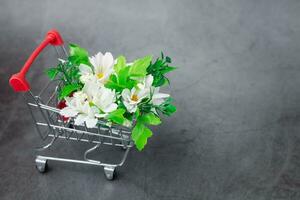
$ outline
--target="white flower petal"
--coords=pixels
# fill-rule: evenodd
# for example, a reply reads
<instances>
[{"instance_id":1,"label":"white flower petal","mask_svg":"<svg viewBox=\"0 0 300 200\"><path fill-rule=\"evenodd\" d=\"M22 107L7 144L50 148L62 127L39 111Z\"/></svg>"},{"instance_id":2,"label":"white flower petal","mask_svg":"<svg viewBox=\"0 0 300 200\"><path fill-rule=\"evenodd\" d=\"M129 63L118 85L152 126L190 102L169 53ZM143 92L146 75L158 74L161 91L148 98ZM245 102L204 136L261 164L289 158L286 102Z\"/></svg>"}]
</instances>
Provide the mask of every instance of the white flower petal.
<instances>
[{"instance_id":1,"label":"white flower petal","mask_svg":"<svg viewBox=\"0 0 300 200\"><path fill-rule=\"evenodd\" d=\"M149 96L150 95L150 91L147 89L143 89L145 90L140 90L137 95L138 95L138 97L139 101L140 101Z\"/></svg>"},{"instance_id":2,"label":"white flower petal","mask_svg":"<svg viewBox=\"0 0 300 200\"><path fill-rule=\"evenodd\" d=\"M155 108L151 108L151 111L157 115L159 115L156 110Z\"/></svg>"},{"instance_id":3,"label":"white flower petal","mask_svg":"<svg viewBox=\"0 0 300 200\"><path fill-rule=\"evenodd\" d=\"M143 89L144 87L145 86L141 83L138 83L137 86L139 89Z\"/></svg>"},{"instance_id":4,"label":"white flower petal","mask_svg":"<svg viewBox=\"0 0 300 200\"><path fill-rule=\"evenodd\" d=\"M86 116L85 121L87 128L91 128L95 127L98 121L96 118L87 117Z\"/></svg>"},{"instance_id":5,"label":"white flower petal","mask_svg":"<svg viewBox=\"0 0 300 200\"><path fill-rule=\"evenodd\" d=\"M137 110L137 104L130 104L129 102L125 101L123 102L128 112L133 113Z\"/></svg>"},{"instance_id":6,"label":"white flower petal","mask_svg":"<svg viewBox=\"0 0 300 200\"><path fill-rule=\"evenodd\" d=\"M96 55L89 58L90 63L94 66L94 69L97 69L95 68L102 65L103 54L100 52L99 51Z\"/></svg>"},{"instance_id":7,"label":"white flower petal","mask_svg":"<svg viewBox=\"0 0 300 200\"><path fill-rule=\"evenodd\" d=\"M102 110L106 113L108 113L116 110L118 106L118 105L114 103L112 104L111 104L107 107Z\"/></svg>"},{"instance_id":8,"label":"white flower petal","mask_svg":"<svg viewBox=\"0 0 300 200\"><path fill-rule=\"evenodd\" d=\"M87 116L83 114L79 114L75 119L74 121L75 125L83 125L86 117Z\"/></svg>"},{"instance_id":9,"label":"white flower petal","mask_svg":"<svg viewBox=\"0 0 300 200\"><path fill-rule=\"evenodd\" d=\"M161 88L157 87L159 88L154 88L154 93L152 97L152 100L151 100L154 105L158 105L162 104L165 100L165 98L167 98L171 95L164 93L159 93L159 89Z\"/></svg>"},{"instance_id":10,"label":"white flower petal","mask_svg":"<svg viewBox=\"0 0 300 200\"><path fill-rule=\"evenodd\" d=\"M132 113L136 112L137 108L137 105L135 105L131 107L128 111L131 113Z\"/></svg>"},{"instance_id":11,"label":"white flower petal","mask_svg":"<svg viewBox=\"0 0 300 200\"><path fill-rule=\"evenodd\" d=\"M90 66L84 64L80 64L79 67L79 71L81 75L89 75L93 73L93 72Z\"/></svg>"},{"instance_id":12,"label":"white flower petal","mask_svg":"<svg viewBox=\"0 0 300 200\"><path fill-rule=\"evenodd\" d=\"M121 96L122 94L122 98L127 101L131 100L130 99L131 94L130 90L126 88L126 89L123 90Z\"/></svg>"},{"instance_id":13,"label":"white flower petal","mask_svg":"<svg viewBox=\"0 0 300 200\"><path fill-rule=\"evenodd\" d=\"M153 76L152 75L148 75L146 78L145 82L145 86L146 88L150 88L152 86L153 80Z\"/></svg>"},{"instance_id":14,"label":"white flower petal","mask_svg":"<svg viewBox=\"0 0 300 200\"><path fill-rule=\"evenodd\" d=\"M100 90L100 86L98 82L95 79L91 81L87 81L84 85L83 89L81 90L87 95L88 99L91 99L89 100L93 99L94 96L97 95L98 91Z\"/></svg>"},{"instance_id":15,"label":"white flower petal","mask_svg":"<svg viewBox=\"0 0 300 200\"><path fill-rule=\"evenodd\" d=\"M152 103L155 105L161 105L164 101L164 99L152 99Z\"/></svg>"},{"instance_id":16,"label":"white flower petal","mask_svg":"<svg viewBox=\"0 0 300 200\"><path fill-rule=\"evenodd\" d=\"M152 98L155 99L166 98L170 97L170 95L165 93L155 93L157 94L153 94Z\"/></svg>"},{"instance_id":17,"label":"white flower petal","mask_svg":"<svg viewBox=\"0 0 300 200\"><path fill-rule=\"evenodd\" d=\"M67 107L68 106L70 106L73 98L69 97L65 97L64 99L65 99Z\"/></svg>"},{"instance_id":18,"label":"white flower petal","mask_svg":"<svg viewBox=\"0 0 300 200\"><path fill-rule=\"evenodd\" d=\"M73 117L77 115L78 113L74 108L70 107L67 107L63 108L60 112L61 115L67 117Z\"/></svg>"},{"instance_id":19,"label":"white flower petal","mask_svg":"<svg viewBox=\"0 0 300 200\"><path fill-rule=\"evenodd\" d=\"M96 113L95 116L99 118L104 118L109 115L106 113L102 114Z\"/></svg>"},{"instance_id":20,"label":"white flower petal","mask_svg":"<svg viewBox=\"0 0 300 200\"><path fill-rule=\"evenodd\" d=\"M114 60L112 54L110 52L106 52L104 56L103 55L102 65L103 67L108 68L112 67L114 62Z\"/></svg>"},{"instance_id":21,"label":"white flower petal","mask_svg":"<svg viewBox=\"0 0 300 200\"><path fill-rule=\"evenodd\" d=\"M101 64L100 60L101 62L103 58L103 54L100 52L98 52L95 56L98 63L96 64L101 65Z\"/></svg>"}]
</instances>

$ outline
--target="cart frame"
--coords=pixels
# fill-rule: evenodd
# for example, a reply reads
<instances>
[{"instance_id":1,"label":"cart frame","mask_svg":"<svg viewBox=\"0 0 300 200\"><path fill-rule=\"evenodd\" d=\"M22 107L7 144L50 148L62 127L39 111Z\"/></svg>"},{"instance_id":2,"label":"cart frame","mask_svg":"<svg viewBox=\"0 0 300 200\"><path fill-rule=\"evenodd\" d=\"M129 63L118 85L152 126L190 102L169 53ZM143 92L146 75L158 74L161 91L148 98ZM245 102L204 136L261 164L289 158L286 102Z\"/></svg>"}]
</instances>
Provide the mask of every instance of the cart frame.
<instances>
[{"instance_id":1,"label":"cart frame","mask_svg":"<svg viewBox=\"0 0 300 200\"><path fill-rule=\"evenodd\" d=\"M44 141L51 140L41 147L37 148L37 151L40 152L36 157L35 161L37 170L42 173L46 171L48 162L47 160L71 163L75 163L99 166L103 166L105 175L108 180L112 180L114 177L116 167L119 167L123 165L132 146L133 146L133 142L130 137L131 133L131 129L127 127L114 124L110 126L107 125L105 121L99 121L97 127L93 128L87 128L86 124L79 126L74 124L74 118L69 118L68 120L64 120L60 114L60 110L57 106L59 102L57 96L57 92L61 86L61 82L57 80L50 81L37 95L34 95L25 77L29 69L36 58L46 46L50 45L54 46L59 58L67 57L68 54L64 46L64 43L58 31L54 30L50 30L47 34L45 38L41 43L34 51L28 59L20 72L11 76L10 83L15 92L22 92L40 138ZM49 148L54 144L57 139L69 141L81 142L93 144L93 147L89 148L84 152L82 160L73 159L40 155L40 153ZM97 160L89 158L88 155L103 145L109 145L113 147L122 147L125 151L120 161L116 163L107 163ZM61 56L59 52L63 52L64 56Z\"/></svg>"}]
</instances>

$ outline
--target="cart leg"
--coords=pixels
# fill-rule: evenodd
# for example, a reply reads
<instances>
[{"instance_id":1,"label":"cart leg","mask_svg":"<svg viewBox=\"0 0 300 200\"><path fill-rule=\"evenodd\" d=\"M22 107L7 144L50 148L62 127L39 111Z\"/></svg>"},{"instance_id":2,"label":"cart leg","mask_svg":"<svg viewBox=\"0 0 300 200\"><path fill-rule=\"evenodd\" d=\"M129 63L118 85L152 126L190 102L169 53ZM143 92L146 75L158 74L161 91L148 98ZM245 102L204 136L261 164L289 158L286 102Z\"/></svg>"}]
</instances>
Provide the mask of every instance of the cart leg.
<instances>
[{"instance_id":1,"label":"cart leg","mask_svg":"<svg viewBox=\"0 0 300 200\"><path fill-rule=\"evenodd\" d=\"M122 136L123 139L121 143L122 143L122 149L125 150L127 149L130 144L130 142L126 140L130 139L129 138L129 136L125 135Z\"/></svg>"},{"instance_id":2,"label":"cart leg","mask_svg":"<svg viewBox=\"0 0 300 200\"><path fill-rule=\"evenodd\" d=\"M127 148L128 145L123 144L122 148L123 150L127 150L128 146Z\"/></svg>"},{"instance_id":3,"label":"cart leg","mask_svg":"<svg viewBox=\"0 0 300 200\"><path fill-rule=\"evenodd\" d=\"M108 166L104 166L104 171L105 175L108 180L113 180L115 171L115 167Z\"/></svg>"},{"instance_id":4,"label":"cart leg","mask_svg":"<svg viewBox=\"0 0 300 200\"><path fill-rule=\"evenodd\" d=\"M38 156L37 156L35 160L37 170L41 173L44 173L46 171L47 167L47 159L42 158Z\"/></svg>"}]
</instances>

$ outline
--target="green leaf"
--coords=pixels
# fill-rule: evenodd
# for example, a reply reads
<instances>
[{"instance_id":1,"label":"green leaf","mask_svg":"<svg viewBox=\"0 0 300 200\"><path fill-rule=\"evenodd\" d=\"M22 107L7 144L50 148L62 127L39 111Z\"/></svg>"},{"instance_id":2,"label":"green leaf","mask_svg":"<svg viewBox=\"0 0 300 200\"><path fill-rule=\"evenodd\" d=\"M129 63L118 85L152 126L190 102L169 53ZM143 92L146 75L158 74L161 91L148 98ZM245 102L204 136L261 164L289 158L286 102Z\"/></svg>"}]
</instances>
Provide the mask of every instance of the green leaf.
<instances>
[{"instance_id":1,"label":"green leaf","mask_svg":"<svg viewBox=\"0 0 300 200\"><path fill-rule=\"evenodd\" d=\"M117 91L120 91L125 88L122 87L117 83L110 80L109 79L105 85L106 88L113 89Z\"/></svg>"},{"instance_id":2,"label":"green leaf","mask_svg":"<svg viewBox=\"0 0 300 200\"><path fill-rule=\"evenodd\" d=\"M78 65L82 63L83 64L91 65L90 64L88 56L88 52L86 50L75 44L70 44L69 46L70 54L69 59L72 63L77 64L78 64Z\"/></svg>"},{"instance_id":3,"label":"green leaf","mask_svg":"<svg viewBox=\"0 0 300 200\"><path fill-rule=\"evenodd\" d=\"M171 63L172 62L170 57L166 56L165 60L166 60L167 63Z\"/></svg>"},{"instance_id":4,"label":"green leaf","mask_svg":"<svg viewBox=\"0 0 300 200\"><path fill-rule=\"evenodd\" d=\"M133 121L133 114L128 112L125 112L124 116L127 120L132 121Z\"/></svg>"},{"instance_id":5,"label":"green leaf","mask_svg":"<svg viewBox=\"0 0 300 200\"><path fill-rule=\"evenodd\" d=\"M178 68L171 66L167 66L163 68L160 72L163 74L165 74L174 70Z\"/></svg>"},{"instance_id":6,"label":"green leaf","mask_svg":"<svg viewBox=\"0 0 300 200\"><path fill-rule=\"evenodd\" d=\"M136 111L134 114L136 119L140 116L140 109L138 107Z\"/></svg>"},{"instance_id":7,"label":"green leaf","mask_svg":"<svg viewBox=\"0 0 300 200\"><path fill-rule=\"evenodd\" d=\"M125 67L127 68L124 68L119 71L118 78L118 82L123 88L127 88L129 89L133 88L133 87L136 83L136 81L131 79L130 78L129 72L130 68L129 67Z\"/></svg>"},{"instance_id":8,"label":"green leaf","mask_svg":"<svg viewBox=\"0 0 300 200\"><path fill-rule=\"evenodd\" d=\"M118 74L118 82L120 85L124 85L124 87L127 83L129 78L129 67L128 67L121 69Z\"/></svg>"},{"instance_id":9,"label":"green leaf","mask_svg":"<svg viewBox=\"0 0 300 200\"><path fill-rule=\"evenodd\" d=\"M170 66L168 66L168 63L171 63L171 58L167 56L164 59L164 55L162 53L161 58L157 58L155 62L150 64L150 65L147 69L147 73L152 75L154 79L152 85L155 87L159 87L167 83L169 83L169 81L165 76L165 74L172 71L176 69L176 67Z\"/></svg>"},{"instance_id":10,"label":"green leaf","mask_svg":"<svg viewBox=\"0 0 300 200\"><path fill-rule=\"evenodd\" d=\"M110 76L110 77L105 85L105 87L112 89L114 89L118 91L120 91L126 88L131 89L136 85L136 81L131 79L129 79L129 67L124 67L126 68L122 68L117 75L114 74Z\"/></svg>"},{"instance_id":11,"label":"green leaf","mask_svg":"<svg viewBox=\"0 0 300 200\"><path fill-rule=\"evenodd\" d=\"M162 51L161 52L161 58L164 59L164 55Z\"/></svg>"},{"instance_id":12,"label":"green leaf","mask_svg":"<svg viewBox=\"0 0 300 200\"><path fill-rule=\"evenodd\" d=\"M177 111L176 107L174 105L170 104L166 106L165 109L165 113L163 114L167 114L165 115L170 116Z\"/></svg>"},{"instance_id":13,"label":"green leaf","mask_svg":"<svg viewBox=\"0 0 300 200\"><path fill-rule=\"evenodd\" d=\"M154 80L152 85L155 87L159 87L163 85L165 82L165 77L161 74L154 76Z\"/></svg>"},{"instance_id":14,"label":"green leaf","mask_svg":"<svg viewBox=\"0 0 300 200\"><path fill-rule=\"evenodd\" d=\"M164 66L164 64L163 60L159 59L156 60L156 61L147 68L147 72L154 73L154 72L158 73Z\"/></svg>"},{"instance_id":15,"label":"green leaf","mask_svg":"<svg viewBox=\"0 0 300 200\"><path fill-rule=\"evenodd\" d=\"M132 66L130 66L129 75L131 76L138 77L142 77L146 76L147 72L147 69L151 62L153 56L149 55L142 58L135 60Z\"/></svg>"},{"instance_id":16,"label":"green leaf","mask_svg":"<svg viewBox=\"0 0 300 200\"><path fill-rule=\"evenodd\" d=\"M174 100L173 99L169 97L169 98L166 99L162 104L155 108L157 109L163 113L164 114L168 116L170 116L177 111L176 107L170 103Z\"/></svg>"},{"instance_id":17,"label":"green leaf","mask_svg":"<svg viewBox=\"0 0 300 200\"><path fill-rule=\"evenodd\" d=\"M50 80L53 80L59 72L60 71L56 68L50 68L46 70L46 73Z\"/></svg>"},{"instance_id":18,"label":"green leaf","mask_svg":"<svg viewBox=\"0 0 300 200\"><path fill-rule=\"evenodd\" d=\"M149 113L145 114L139 117L139 120L144 123L146 124L153 125L159 125L161 122L160 118L156 115L153 113Z\"/></svg>"},{"instance_id":19,"label":"green leaf","mask_svg":"<svg viewBox=\"0 0 300 200\"><path fill-rule=\"evenodd\" d=\"M79 84L69 84L71 85L66 85L62 88L60 92L59 99L63 99L64 97L69 96L72 92L77 90L81 88L82 86Z\"/></svg>"},{"instance_id":20,"label":"green leaf","mask_svg":"<svg viewBox=\"0 0 300 200\"><path fill-rule=\"evenodd\" d=\"M84 49L79 46L80 45L73 44L69 44L70 54L70 56L82 56L80 57L88 56L88 52Z\"/></svg>"},{"instance_id":21,"label":"green leaf","mask_svg":"<svg viewBox=\"0 0 300 200\"><path fill-rule=\"evenodd\" d=\"M108 119L109 119L114 122L118 124L123 124L125 120L125 117L123 116L125 112L125 109L121 108L120 108L116 110L110 113L109 112Z\"/></svg>"},{"instance_id":22,"label":"green leaf","mask_svg":"<svg viewBox=\"0 0 300 200\"><path fill-rule=\"evenodd\" d=\"M120 91L126 87L121 86L118 82L118 79L116 75L114 74L112 74L107 81L105 85L106 88L114 89L118 91Z\"/></svg>"},{"instance_id":23,"label":"green leaf","mask_svg":"<svg viewBox=\"0 0 300 200\"><path fill-rule=\"evenodd\" d=\"M152 135L152 131L148 128L142 123L141 122L137 122L137 123L133 129L132 132L131 137L133 140L136 146L139 151L143 150L144 147L147 143L148 137L149 139Z\"/></svg>"},{"instance_id":24,"label":"green leaf","mask_svg":"<svg viewBox=\"0 0 300 200\"><path fill-rule=\"evenodd\" d=\"M117 62L114 66L114 69L116 73L120 73L118 72L125 67L126 67L126 58L124 56L120 56L117 58Z\"/></svg>"},{"instance_id":25,"label":"green leaf","mask_svg":"<svg viewBox=\"0 0 300 200\"><path fill-rule=\"evenodd\" d=\"M165 104L169 104L174 100L170 97L169 97L162 103Z\"/></svg>"}]
</instances>

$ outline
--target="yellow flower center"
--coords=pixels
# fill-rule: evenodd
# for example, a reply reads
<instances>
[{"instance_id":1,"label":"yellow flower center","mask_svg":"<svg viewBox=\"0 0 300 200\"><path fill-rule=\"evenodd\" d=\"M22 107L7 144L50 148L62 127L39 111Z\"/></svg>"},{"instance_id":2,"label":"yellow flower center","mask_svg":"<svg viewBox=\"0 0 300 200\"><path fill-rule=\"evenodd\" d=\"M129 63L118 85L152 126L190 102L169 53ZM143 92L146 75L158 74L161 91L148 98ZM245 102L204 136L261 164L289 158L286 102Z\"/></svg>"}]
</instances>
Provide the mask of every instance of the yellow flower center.
<instances>
[{"instance_id":1,"label":"yellow flower center","mask_svg":"<svg viewBox=\"0 0 300 200\"><path fill-rule=\"evenodd\" d=\"M138 100L138 96L135 94L134 93L131 97L131 100L137 102Z\"/></svg>"},{"instance_id":2,"label":"yellow flower center","mask_svg":"<svg viewBox=\"0 0 300 200\"><path fill-rule=\"evenodd\" d=\"M98 80L99 79L103 78L104 74L105 73L98 73L97 76Z\"/></svg>"}]
</instances>

